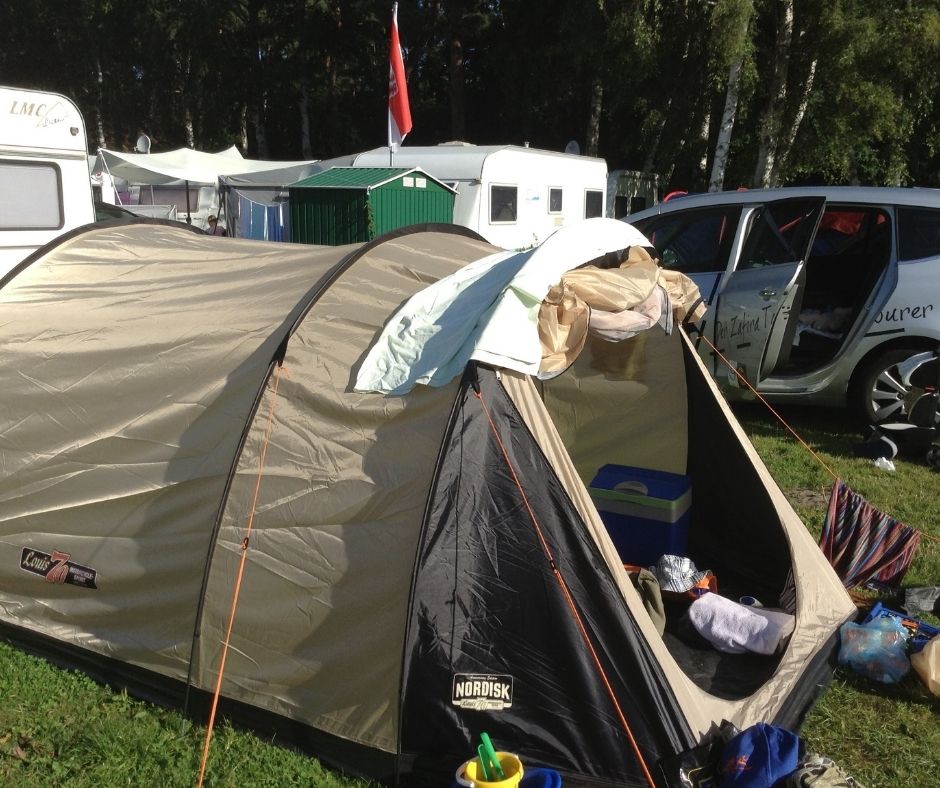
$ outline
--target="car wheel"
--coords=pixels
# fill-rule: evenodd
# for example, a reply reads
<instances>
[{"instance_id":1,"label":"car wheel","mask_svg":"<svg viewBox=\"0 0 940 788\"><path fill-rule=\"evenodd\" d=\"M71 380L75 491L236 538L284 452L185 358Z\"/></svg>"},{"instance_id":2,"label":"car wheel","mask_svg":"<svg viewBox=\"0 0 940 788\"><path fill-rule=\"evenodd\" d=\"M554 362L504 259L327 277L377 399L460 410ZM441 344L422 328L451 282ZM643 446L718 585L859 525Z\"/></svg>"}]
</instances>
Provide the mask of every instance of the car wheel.
<instances>
[{"instance_id":1,"label":"car wheel","mask_svg":"<svg viewBox=\"0 0 940 788\"><path fill-rule=\"evenodd\" d=\"M934 443L928 449L926 455L926 460L929 466L936 471L940 471L940 444Z\"/></svg>"},{"instance_id":2,"label":"car wheel","mask_svg":"<svg viewBox=\"0 0 940 788\"><path fill-rule=\"evenodd\" d=\"M914 348L902 348L883 352L869 361L859 373L852 397L854 407L863 419L870 424L905 421L907 414L907 398L910 391L910 385L905 383L898 366L915 354L924 351Z\"/></svg>"}]
</instances>

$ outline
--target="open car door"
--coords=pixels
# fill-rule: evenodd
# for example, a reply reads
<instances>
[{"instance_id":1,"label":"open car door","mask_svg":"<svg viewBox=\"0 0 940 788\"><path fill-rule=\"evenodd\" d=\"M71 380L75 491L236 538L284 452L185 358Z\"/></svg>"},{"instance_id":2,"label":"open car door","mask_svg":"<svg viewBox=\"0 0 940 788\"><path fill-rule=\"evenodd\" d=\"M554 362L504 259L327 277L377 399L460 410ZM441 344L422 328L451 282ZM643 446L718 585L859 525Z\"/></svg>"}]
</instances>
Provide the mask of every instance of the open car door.
<instances>
[{"instance_id":1,"label":"open car door","mask_svg":"<svg viewBox=\"0 0 940 788\"><path fill-rule=\"evenodd\" d=\"M714 335L720 351L753 386L787 361L791 349L805 286L805 262L825 206L825 198L814 197L777 200L755 206L749 216L745 239L735 267L723 284L716 298ZM729 370L729 382L738 385L735 374Z\"/></svg>"}]
</instances>

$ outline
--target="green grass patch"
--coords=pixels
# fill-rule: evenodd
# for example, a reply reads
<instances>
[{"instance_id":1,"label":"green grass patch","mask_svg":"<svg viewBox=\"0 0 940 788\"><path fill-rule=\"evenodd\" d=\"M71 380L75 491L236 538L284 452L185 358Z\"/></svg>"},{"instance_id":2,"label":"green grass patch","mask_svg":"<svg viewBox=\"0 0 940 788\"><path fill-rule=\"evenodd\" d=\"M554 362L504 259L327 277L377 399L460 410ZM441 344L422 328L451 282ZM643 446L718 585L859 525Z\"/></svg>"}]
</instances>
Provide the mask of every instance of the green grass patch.
<instances>
[{"instance_id":1,"label":"green grass patch","mask_svg":"<svg viewBox=\"0 0 940 788\"><path fill-rule=\"evenodd\" d=\"M81 673L62 670L0 642L0 776L0 785L7 788L114 788L118 786L171 788L196 785L206 730L177 713L139 701L96 684ZM346 788L369 785L326 770L315 759L275 745L222 723L214 729L204 786L213 788L254 786L276 788Z\"/></svg>"},{"instance_id":2,"label":"green grass patch","mask_svg":"<svg viewBox=\"0 0 940 788\"><path fill-rule=\"evenodd\" d=\"M100 686L81 674L62 670L0 642L0 785L12 788L115 788L119 786L195 786L206 731L176 713L144 703ZM818 460L761 406L737 406L736 413L771 472L814 536L819 537L833 480L830 470L875 506L933 537L940 537L940 475L918 462L897 460L894 474L875 468L870 461L855 458L850 447L861 439L851 422L838 412L804 409L782 409L781 414L818 456ZM940 702L924 689L912 674L897 685L877 684L840 668L832 685L808 717L802 735L810 751L828 755L869 788L930 785L940 783ZM214 732L205 785L220 788L227 786L363 788L368 784L330 772L313 759L220 723ZM924 539L905 581L906 587L940 584L940 544ZM888 607L899 607L901 599L882 597Z\"/></svg>"},{"instance_id":3,"label":"green grass patch","mask_svg":"<svg viewBox=\"0 0 940 788\"><path fill-rule=\"evenodd\" d=\"M895 472L877 469L871 461L856 457L851 447L863 438L852 421L842 412L804 408L778 409L780 416L816 455L818 459L760 404L735 407L736 414L769 470L815 537L820 535L835 474L874 506L922 532L921 544L904 581L904 588L940 584L940 534L940 475L916 458L894 460ZM898 684L888 685L870 681L840 666L830 687L810 714L801 733L808 749L831 757L868 788L940 784L940 701L927 691L912 672ZM896 609L903 605L903 590L896 595L859 594ZM936 625L939 619L925 614L918 617Z\"/></svg>"}]
</instances>

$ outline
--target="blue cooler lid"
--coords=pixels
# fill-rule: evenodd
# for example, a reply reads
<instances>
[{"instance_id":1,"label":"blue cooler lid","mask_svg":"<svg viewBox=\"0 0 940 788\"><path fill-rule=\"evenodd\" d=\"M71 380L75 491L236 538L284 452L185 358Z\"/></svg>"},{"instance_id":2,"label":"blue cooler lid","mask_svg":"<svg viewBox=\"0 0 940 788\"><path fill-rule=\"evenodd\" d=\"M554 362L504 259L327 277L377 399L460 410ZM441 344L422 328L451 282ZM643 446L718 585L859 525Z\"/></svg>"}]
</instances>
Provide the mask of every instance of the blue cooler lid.
<instances>
[{"instance_id":1,"label":"blue cooler lid","mask_svg":"<svg viewBox=\"0 0 940 788\"><path fill-rule=\"evenodd\" d=\"M600 468L590 485L592 494L607 498L602 491L609 491L619 494L609 496L614 499L641 501L645 499L647 504L653 503L650 499L657 499L665 501L676 501L690 491L691 481L690 476L655 470L638 468L614 464L607 464Z\"/></svg>"}]
</instances>

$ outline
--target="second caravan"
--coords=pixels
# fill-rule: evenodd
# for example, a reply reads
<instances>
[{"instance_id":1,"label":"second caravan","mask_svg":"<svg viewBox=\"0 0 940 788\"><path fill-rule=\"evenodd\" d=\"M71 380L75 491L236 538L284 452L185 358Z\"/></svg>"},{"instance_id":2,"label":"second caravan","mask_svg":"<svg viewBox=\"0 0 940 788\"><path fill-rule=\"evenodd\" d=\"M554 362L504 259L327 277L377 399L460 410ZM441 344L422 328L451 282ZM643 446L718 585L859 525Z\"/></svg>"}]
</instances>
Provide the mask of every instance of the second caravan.
<instances>
[{"instance_id":1,"label":"second caravan","mask_svg":"<svg viewBox=\"0 0 940 788\"><path fill-rule=\"evenodd\" d=\"M558 228L588 218L605 216L607 165L605 159L512 145L479 146L466 143L444 143L436 146L403 147L390 156L388 147L381 147L339 160L320 163L326 166L343 164L361 167L420 167L431 175L457 190L454 208L454 222L476 231L492 244L508 249L522 249L537 245Z\"/></svg>"}]
</instances>

